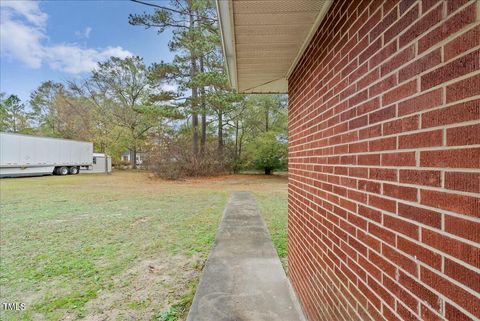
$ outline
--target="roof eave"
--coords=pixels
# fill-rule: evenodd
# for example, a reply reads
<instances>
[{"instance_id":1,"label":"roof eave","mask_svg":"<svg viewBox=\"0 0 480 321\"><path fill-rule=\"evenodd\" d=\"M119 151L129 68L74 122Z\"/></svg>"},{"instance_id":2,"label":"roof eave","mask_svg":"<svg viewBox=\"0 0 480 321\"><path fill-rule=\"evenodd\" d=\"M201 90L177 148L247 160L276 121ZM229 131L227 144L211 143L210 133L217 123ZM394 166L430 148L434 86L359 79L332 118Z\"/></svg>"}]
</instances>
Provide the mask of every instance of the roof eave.
<instances>
[{"instance_id":1,"label":"roof eave","mask_svg":"<svg viewBox=\"0 0 480 321\"><path fill-rule=\"evenodd\" d=\"M217 14L219 23L221 40L223 53L226 62L226 66L227 76L233 89L238 90L237 70L236 61L235 36L234 32L233 13L231 2L231 0L216 0L217 8Z\"/></svg>"}]
</instances>

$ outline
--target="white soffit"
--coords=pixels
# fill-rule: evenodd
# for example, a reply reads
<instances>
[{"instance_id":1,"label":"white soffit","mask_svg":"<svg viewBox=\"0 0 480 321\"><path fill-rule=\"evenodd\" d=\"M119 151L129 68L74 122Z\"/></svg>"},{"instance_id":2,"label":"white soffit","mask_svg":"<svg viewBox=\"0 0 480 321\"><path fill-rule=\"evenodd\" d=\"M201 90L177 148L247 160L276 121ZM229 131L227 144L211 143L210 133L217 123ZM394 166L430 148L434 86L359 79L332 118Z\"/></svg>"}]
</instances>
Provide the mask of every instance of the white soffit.
<instances>
[{"instance_id":1,"label":"white soffit","mask_svg":"<svg viewBox=\"0 0 480 321\"><path fill-rule=\"evenodd\" d=\"M329 8L333 0L217 0L217 8L221 32L223 50L226 62L228 75L232 86L240 92L247 93L286 93L288 89L287 78L303 53Z\"/></svg>"}]
</instances>

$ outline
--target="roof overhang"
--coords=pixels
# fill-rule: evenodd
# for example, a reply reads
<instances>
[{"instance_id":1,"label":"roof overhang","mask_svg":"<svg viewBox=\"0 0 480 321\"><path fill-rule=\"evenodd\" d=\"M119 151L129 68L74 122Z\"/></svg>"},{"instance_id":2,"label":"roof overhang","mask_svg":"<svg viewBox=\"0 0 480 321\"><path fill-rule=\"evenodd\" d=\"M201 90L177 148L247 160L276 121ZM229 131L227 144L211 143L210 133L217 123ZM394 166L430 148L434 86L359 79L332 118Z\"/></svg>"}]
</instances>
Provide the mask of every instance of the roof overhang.
<instances>
[{"instance_id":1,"label":"roof overhang","mask_svg":"<svg viewBox=\"0 0 480 321\"><path fill-rule=\"evenodd\" d=\"M327 12L333 0L216 0L224 55L228 77L233 88L242 93L286 93L288 89L288 78L298 62Z\"/></svg>"}]
</instances>

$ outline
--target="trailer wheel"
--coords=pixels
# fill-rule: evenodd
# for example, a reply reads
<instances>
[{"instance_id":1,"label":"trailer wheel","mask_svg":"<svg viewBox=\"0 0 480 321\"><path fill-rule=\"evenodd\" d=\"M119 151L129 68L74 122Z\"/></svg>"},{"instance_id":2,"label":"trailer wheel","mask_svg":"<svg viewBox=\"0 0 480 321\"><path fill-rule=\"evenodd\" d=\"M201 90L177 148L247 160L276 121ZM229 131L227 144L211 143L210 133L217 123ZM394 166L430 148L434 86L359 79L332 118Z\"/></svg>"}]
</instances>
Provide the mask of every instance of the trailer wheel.
<instances>
[{"instance_id":1,"label":"trailer wheel","mask_svg":"<svg viewBox=\"0 0 480 321\"><path fill-rule=\"evenodd\" d=\"M59 167L57 170L57 174L60 175L66 175L70 172L69 171L68 167L62 166L63 167Z\"/></svg>"},{"instance_id":2,"label":"trailer wheel","mask_svg":"<svg viewBox=\"0 0 480 321\"><path fill-rule=\"evenodd\" d=\"M74 175L78 174L79 172L79 168L76 166L71 166L73 167L69 167L69 174Z\"/></svg>"}]
</instances>

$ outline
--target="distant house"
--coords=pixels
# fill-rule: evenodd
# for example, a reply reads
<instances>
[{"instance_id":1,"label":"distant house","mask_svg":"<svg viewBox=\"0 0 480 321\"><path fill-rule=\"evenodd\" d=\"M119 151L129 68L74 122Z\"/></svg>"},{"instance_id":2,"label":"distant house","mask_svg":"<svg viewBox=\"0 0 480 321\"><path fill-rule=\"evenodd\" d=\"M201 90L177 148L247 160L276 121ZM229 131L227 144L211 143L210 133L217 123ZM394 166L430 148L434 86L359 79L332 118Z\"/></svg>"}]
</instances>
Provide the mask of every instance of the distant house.
<instances>
[{"instance_id":1,"label":"distant house","mask_svg":"<svg viewBox=\"0 0 480 321\"><path fill-rule=\"evenodd\" d=\"M136 165L139 166L143 164L146 158L146 153L144 152L137 151L136 154ZM131 161L133 157L133 151L129 150L122 153L121 158L121 160L127 162L131 162Z\"/></svg>"}]
</instances>

